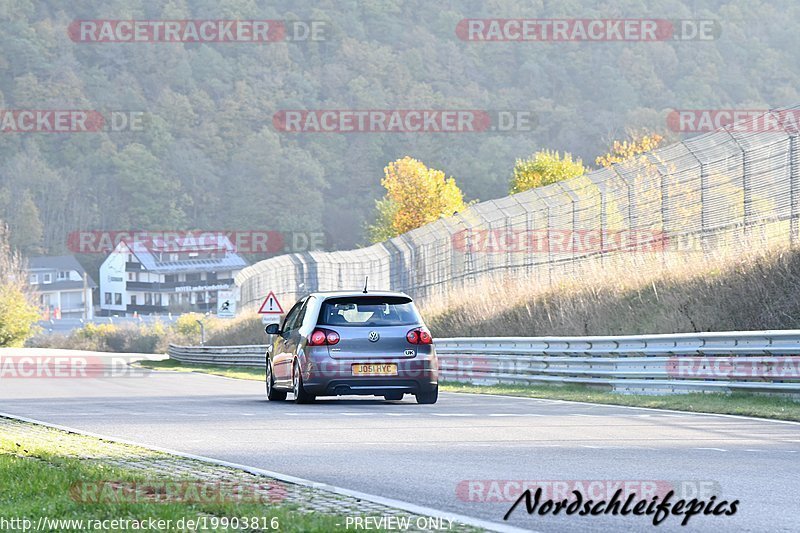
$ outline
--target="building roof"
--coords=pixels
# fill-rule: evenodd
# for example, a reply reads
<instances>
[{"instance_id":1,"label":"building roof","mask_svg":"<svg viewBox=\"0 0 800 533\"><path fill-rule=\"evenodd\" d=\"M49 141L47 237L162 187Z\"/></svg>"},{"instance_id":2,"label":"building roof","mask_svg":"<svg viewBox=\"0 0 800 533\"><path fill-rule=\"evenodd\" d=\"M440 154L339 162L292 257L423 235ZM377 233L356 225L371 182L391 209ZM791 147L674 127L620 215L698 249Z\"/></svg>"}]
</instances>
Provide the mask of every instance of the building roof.
<instances>
[{"instance_id":1,"label":"building roof","mask_svg":"<svg viewBox=\"0 0 800 533\"><path fill-rule=\"evenodd\" d=\"M98 286L73 255L64 255L62 256L48 256L32 257L28 259L28 271L32 273L44 271L75 271L82 277L87 274L87 284L90 289L94 289ZM52 283L44 284L40 282L38 285L39 290L44 291L51 291L83 289L83 281L71 281L73 280L59 281L55 278Z\"/></svg>"},{"instance_id":2,"label":"building roof","mask_svg":"<svg viewBox=\"0 0 800 533\"><path fill-rule=\"evenodd\" d=\"M156 238L147 244L141 241L125 242L126 245L141 263L144 270L152 272L164 273L197 272L228 270L239 270L249 265L247 261L235 252L235 248L229 239L223 235L217 235L214 242L209 242L207 238L201 242L191 238L183 238L168 242ZM210 251L224 251L224 256L216 258L192 258L188 256L188 252L195 251ZM173 253L178 253L179 261L163 260L169 258Z\"/></svg>"}]
</instances>

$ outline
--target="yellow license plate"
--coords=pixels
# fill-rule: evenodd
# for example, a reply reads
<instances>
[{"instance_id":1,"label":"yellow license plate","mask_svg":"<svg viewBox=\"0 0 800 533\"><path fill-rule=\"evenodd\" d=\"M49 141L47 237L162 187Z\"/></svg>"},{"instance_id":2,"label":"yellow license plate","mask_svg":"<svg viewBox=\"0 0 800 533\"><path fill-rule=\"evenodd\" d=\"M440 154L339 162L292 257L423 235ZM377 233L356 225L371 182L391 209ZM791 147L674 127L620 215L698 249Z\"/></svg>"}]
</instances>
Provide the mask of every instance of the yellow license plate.
<instances>
[{"instance_id":1,"label":"yellow license plate","mask_svg":"<svg viewBox=\"0 0 800 533\"><path fill-rule=\"evenodd\" d=\"M352 375L391 376L396 376L398 372L396 364L368 364L358 363L352 365Z\"/></svg>"}]
</instances>

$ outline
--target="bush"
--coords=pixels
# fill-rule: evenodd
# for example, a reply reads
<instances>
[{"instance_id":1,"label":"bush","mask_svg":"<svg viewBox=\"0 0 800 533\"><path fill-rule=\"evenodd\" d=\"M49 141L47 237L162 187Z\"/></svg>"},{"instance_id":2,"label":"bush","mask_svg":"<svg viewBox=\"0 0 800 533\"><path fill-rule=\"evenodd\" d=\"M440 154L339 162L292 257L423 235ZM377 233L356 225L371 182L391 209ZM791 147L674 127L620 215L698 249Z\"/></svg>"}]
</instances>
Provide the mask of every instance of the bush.
<instances>
[{"instance_id":1,"label":"bush","mask_svg":"<svg viewBox=\"0 0 800 533\"><path fill-rule=\"evenodd\" d=\"M13 284L0 285L0 347L15 347L22 346L25 341L35 333L36 329L35 325L40 317L38 310L30 301L24 292Z\"/></svg>"},{"instance_id":2,"label":"bush","mask_svg":"<svg viewBox=\"0 0 800 533\"><path fill-rule=\"evenodd\" d=\"M139 326L89 323L67 335L53 334L42 334L34 337L28 341L27 346L42 348L76 349L92 351L127 353L166 353L169 343L181 345L197 345L200 341L200 327L195 320L202 319L206 329L206 343L213 345L230 345L263 344L267 342L260 316L254 313L244 315L232 320L223 320L196 313L190 313L177 318L174 324L167 326L161 322L156 322L150 325L143 324Z\"/></svg>"},{"instance_id":3,"label":"bush","mask_svg":"<svg viewBox=\"0 0 800 533\"><path fill-rule=\"evenodd\" d=\"M254 313L243 315L231 321L225 323L218 329L208 335L206 344L218 346L233 345L243 345L266 344L267 339L261 319L260 315Z\"/></svg>"},{"instance_id":4,"label":"bush","mask_svg":"<svg viewBox=\"0 0 800 533\"><path fill-rule=\"evenodd\" d=\"M544 150L537 152L531 157L527 159L518 159L515 165L509 194L513 194L583 175L586 171L581 159L573 160L572 155L566 152L562 158L557 151Z\"/></svg>"}]
</instances>

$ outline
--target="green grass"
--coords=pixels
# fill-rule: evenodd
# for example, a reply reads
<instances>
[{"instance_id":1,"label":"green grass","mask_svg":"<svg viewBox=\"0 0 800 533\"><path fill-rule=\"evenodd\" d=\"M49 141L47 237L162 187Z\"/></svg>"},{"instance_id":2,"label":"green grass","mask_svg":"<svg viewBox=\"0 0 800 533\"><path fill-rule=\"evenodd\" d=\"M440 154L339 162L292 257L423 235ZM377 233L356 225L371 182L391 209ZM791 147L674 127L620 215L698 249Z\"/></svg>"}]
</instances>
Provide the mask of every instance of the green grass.
<instances>
[{"instance_id":1,"label":"green grass","mask_svg":"<svg viewBox=\"0 0 800 533\"><path fill-rule=\"evenodd\" d=\"M291 505L262 503L222 502L179 503L114 501L110 503L82 502L71 489L81 483L96 483L110 480L143 483L166 480L123 468L109 467L104 461L129 448L100 440L53 431L53 438L32 438L20 443L7 436L0 436L0 519L27 518L35 525L41 516L56 520L157 519L172 520L173 527L168 530L175 531L179 520L203 517L264 517L268 525L273 517L277 519L280 531L311 531L320 533L344 529L344 518L322 513L302 513L293 509ZM92 459L64 456L64 445L78 438L84 454ZM51 523L47 531L79 531L75 523L56 526ZM215 531L241 531L238 529L217 527ZM21 527L7 527L4 531L22 531ZM160 531L146 528L140 531Z\"/></svg>"},{"instance_id":2,"label":"green grass","mask_svg":"<svg viewBox=\"0 0 800 533\"><path fill-rule=\"evenodd\" d=\"M198 365L181 363L171 359L156 361L141 361L137 363L140 367L156 370L168 370L182 372L196 372L222 376L231 378L255 380L265 380L265 370L258 368L234 367L228 367L209 365Z\"/></svg>"},{"instance_id":3,"label":"green grass","mask_svg":"<svg viewBox=\"0 0 800 533\"><path fill-rule=\"evenodd\" d=\"M742 393L696 393L656 396L649 395L619 394L576 385L558 386L529 386L503 385L481 386L457 383L440 383L440 389L444 391L482 394L489 394L548 399L651 408L703 413L730 414L782 420L800 421L800 402L788 398Z\"/></svg>"},{"instance_id":4,"label":"green grass","mask_svg":"<svg viewBox=\"0 0 800 533\"><path fill-rule=\"evenodd\" d=\"M440 384L441 391L483 394L490 394L629 406L703 413L730 414L791 421L800 421L800 402L788 398L742 393L725 394L721 393L697 393L660 396L625 394L617 394L577 385L559 386L528 386L504 385L482 386L450 382ZM193 371L241 379L264 380L265 376L263 369L235 369L218 366L181 364L173 360L162 361L142 361L141 365L146 368L171 370L187 372Z\"/></svg>"}]
</instances>

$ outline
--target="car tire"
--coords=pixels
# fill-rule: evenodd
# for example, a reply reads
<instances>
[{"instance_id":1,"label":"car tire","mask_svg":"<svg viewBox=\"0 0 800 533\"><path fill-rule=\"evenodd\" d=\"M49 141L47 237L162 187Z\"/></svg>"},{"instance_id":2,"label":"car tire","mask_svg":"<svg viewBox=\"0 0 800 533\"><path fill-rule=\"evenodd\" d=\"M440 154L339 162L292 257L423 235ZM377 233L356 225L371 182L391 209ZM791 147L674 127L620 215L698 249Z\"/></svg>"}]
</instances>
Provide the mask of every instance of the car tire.
<instances>
[{"instance_id":1,"label":"car tire","mask_svg":"<svg viewBox=\"0 0 800 533\"><path fill-rule=\"evenodd\" d=\"M382 395L386 401L400 401L404 398L404 393L400 392L401 393L394 393Z\"/></svg>"},{"instance_id":2,"label":"car tire","mask_svg":"<svg viewBox=\"0 0 800 533\"><path fill-rule=\"evenodd\" d=\"M416 394L416 399L418 404L435 404L438 399L438 384L431 389L423 392L422 391Z\"/></svg>"},{"instance_id":3,"label":"car tire","mask_svg":"<svg viewBox=\"0 0 800 533\"><path fill-rule=\"evenodd\" d=\"M295 404L304 404L313 402L315 400L315 396L310 394L305 391L302 379L300 368L298 361L295 361L293 368L293 391Z\"/></svg>"},{"instance_id":4,"label":"car tire","mask_svg":"<svg viewBox=\"0 0 800 533\"><path fill-rule=\"evenodd\" d=\"M266 387L267 397L269 401L282 401L286 400L287 395L287 391L282 391L275 389L274 382L274 375L273 377L271 362L267 359L266 370Z\"/></svg>"}]
</instances>

